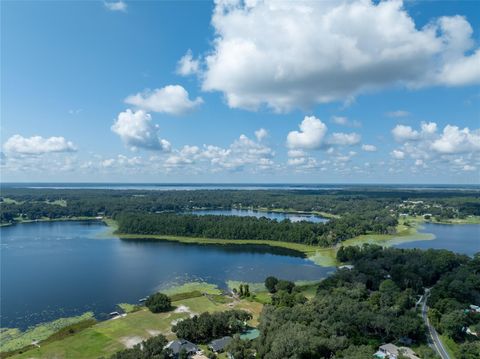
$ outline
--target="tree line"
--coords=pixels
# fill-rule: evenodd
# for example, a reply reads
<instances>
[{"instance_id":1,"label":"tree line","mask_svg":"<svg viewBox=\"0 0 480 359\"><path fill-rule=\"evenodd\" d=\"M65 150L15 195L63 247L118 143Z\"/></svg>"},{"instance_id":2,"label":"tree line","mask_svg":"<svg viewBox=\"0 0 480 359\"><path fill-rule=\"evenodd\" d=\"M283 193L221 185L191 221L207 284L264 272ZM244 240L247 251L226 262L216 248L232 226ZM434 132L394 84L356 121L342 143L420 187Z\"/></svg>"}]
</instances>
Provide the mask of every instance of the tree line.
<instances>
[{"instance_id":1,"label":"tree line","mask_svg":"<svg viewBox=\"0 0 480 359\"><path fill-rule=\"evenodd\" d=\"M54 218L80 216L95 216L99 213L111 216L124 212L151 213L168 211L173 212L181 212L199 208L220 209L247 207L270 209L287 209L299 211L320 211L342 216L367 212L394 210L405 200L422 200L427 204L437 204L444 208L453 208L442 212L442 216L449 217L473 215L480 215L480 192L473 190L454 191L428 190L417 191L375 187L316 190L205 190L185 191L105 190L93 189L44 189L10 188L2 187L0 201L0 217L3 223L11 222L20 217L25 219ZM66 200L67 206L53 204L59 200Z\"/></svg>"},{"instance_id":2,"label":"tree line","mask_svg":"<svg viewBox=\"0 0 480 359\"><path fill-rule=\"evenodd\" d=\"M124 213L115 217L118 223L118 232L126 234L148 234L227 239L237 240L244 239L282 241L324 246L329 246L349 238L368 233L387 233L394 232L397 220L387 212L369 212L365 211L361 213L343 216L337 219L333 219L326 223L292 222L288 220L278 221L265 218L226 216L180 214L171 213L151 214Z\"/></svg>"}]
</instances>

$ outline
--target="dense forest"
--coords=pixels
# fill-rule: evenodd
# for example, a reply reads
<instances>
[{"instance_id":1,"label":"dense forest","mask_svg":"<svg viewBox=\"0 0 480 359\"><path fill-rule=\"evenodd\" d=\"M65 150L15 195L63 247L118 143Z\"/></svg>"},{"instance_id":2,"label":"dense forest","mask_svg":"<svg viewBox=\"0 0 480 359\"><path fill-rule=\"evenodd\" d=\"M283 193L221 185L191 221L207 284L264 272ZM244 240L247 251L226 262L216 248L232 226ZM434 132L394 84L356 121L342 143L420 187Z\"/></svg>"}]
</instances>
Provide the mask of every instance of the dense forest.
<instances>
[{"instance_id":1,"label":"dense forest","mask_svg":"<svg viewBox=\"0 0 480 359\"><path fill-rule=\"evenodd\" d=\"M134 234L152 234L199 237L208 238L269 240L302 243L325 246L329 246L343 240L367 233L388 233L394 231L397 220L388 213L382 212L378 213L365 211L361 213L342 216L338 219L331 220L327 223L293 222L286 220L280 222L266 218L202 215L182 215L169 213L155 214L121 214L115 217L119 225L118 229L119 233Z\"/></svg>"},{"instance_id":2,"label":"dense forest","mask_svg":"<svg viewBox=\"0 0 480 359\"><path fill-rule=\"evenodd\" d=\"M438 311L445 310L441 316L439 330L454 339L458 345L457 359L477 359L480 352L480 339L466 333L465 326L480 324L480 314L465 312L471 303L478 303L480 292L480 254L473 259L447 251L386 249L371 245L360 248L355 247L339 253L339 259L348 261L354 265L353 270L341 270L321 283L315 298L307 302L300 300L266 306L260 318L261 335L256 344L257 357L268 359L272 358L330 358L371 359L378 346L384 343L411 343L422 358L435 358L434 354L426 345L426 329L415 304L426 287L432 287L432 299L427 303Z\"/></svg>"}]
</instances>

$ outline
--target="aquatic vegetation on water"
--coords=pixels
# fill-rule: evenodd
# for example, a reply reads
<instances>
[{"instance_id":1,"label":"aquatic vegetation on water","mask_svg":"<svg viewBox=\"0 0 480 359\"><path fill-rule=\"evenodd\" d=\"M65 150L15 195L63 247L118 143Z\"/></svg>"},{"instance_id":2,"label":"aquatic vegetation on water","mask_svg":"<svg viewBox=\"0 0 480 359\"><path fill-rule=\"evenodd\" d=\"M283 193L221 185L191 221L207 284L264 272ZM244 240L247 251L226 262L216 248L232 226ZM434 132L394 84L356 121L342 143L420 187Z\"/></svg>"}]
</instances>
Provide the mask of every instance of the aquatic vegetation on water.
<instances>
[{"instance_id":1,"label":"aquatic vegetation on water","mask_svg":"<svg viewBox=\"0 0 480 359\"><path fill-rule=\"evenodd\" d=\"M46 339L63 328L82 321L94 318L93 312L87 312L82 315L68 318L60 318L56 320L34 326L24 331L22 331L16 328L0 328L0 352L4 352L16 350L32 344L34 342L38 342Z\"/></svg>"}]
</instances>

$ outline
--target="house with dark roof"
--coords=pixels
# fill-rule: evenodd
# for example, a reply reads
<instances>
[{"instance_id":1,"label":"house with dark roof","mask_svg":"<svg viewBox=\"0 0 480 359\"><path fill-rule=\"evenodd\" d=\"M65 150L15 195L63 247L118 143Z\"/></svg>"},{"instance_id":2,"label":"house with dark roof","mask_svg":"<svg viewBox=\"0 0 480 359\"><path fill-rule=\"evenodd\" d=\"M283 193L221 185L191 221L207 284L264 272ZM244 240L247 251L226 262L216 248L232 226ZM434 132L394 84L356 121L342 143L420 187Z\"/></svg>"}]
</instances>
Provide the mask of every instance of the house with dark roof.
<instances>
[{"instance_id":1,"label":"house with dark roof","mask_svg":"<svg viewBox=\"0 0 480 359\"><path fill-rule=\"evenodd\" d=\"M171 342L167 344L166 348L171 350L173 359L174 358L178 358L180 353L181 352L185 351L189 357L198 352L199 348L194 344L184 339L180 339Z\"/></svg>"},{"instance_id":2,"label":"house with dark roof","mask_svg":"<svg viewBox=\"0 0 480 359\"><path fill-rule=\"evenodd\" d=\"M219 339L214 340L208 345L210 349L216 353L219 353L224 351L226 346L231 342L232 338L233 337L227 336L224 337Z\"/></svg>"}]
</instances>

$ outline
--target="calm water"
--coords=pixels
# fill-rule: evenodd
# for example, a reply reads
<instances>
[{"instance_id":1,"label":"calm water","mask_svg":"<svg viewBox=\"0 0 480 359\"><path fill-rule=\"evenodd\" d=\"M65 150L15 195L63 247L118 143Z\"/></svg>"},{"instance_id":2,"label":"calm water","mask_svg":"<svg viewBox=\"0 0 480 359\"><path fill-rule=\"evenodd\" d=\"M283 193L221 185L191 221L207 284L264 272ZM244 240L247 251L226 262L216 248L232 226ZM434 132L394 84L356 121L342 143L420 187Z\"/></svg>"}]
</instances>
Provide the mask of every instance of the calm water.
<instances>
[{"instance_id":1,"label":"calm water","mask_svg":"<svg viewBox=\"0 0 480 359\"><path fill-rule=\"evenodd\" d=\"M199 215L215 215L238 216L247 216L260 218L263 217L275 220L280 221L287 219L293 222L306 221L317 223L321 223L328 222L328 219L319 216L308 214L285 213L269 212L258 211L254 210L240 209L230 209L226 210L197 210L188 213Z\"/></svg>"},{"instance_id":2,"label":"calm water","mask_svg":"<svg viewBox=\"0 0 480 359\"><path fill-rule=\"evenodd\" d=\"M436 249L446 249L457 253L466 254L471 256L475 253L480 251L480 225L474 224L457 225L439 224L425 223L420 231L422 233L432 233L436 236L434 240L428 240L408 242L397 245L396 247L403 248L414 248L427 249L431 248Z\"/></svg>"},{"instance_id":3,"label":"calm water","mask_svg":"<svg viewBox=\"0 0 480 359\"><path fill-rule=\"evenodd\" d=\"M170 285L202 280L224 287L227 280L237 280L259 282L272 275L291 280L317 280L327 275L334 268L322 268L288 250L278 250L263 246L205 246L156 241L125 241L108 234L106 226L97 222L38 222L1 228L1 282L0 299L1 327L19 327L23 329L33 324L92 311L100 318L114 310L116 304L124 302L136 303L139 299Z\"/></svg>"},{"instance_id":4,"label":"calm water","mask_svg":"<svg viewBox=\"0 0 480 359\"><path fill-rule=\"evenodd\" d=\"M70 189L100 189L129 190L195 190L202 189L215 190L219 189L250 190L339 190L351 189L356 190L363 188L376 189L423 190L471 190L480 191L480 185L453 185L431 184L362 184L350 183L340 184L318 183L107 183L47 183L1 183L0 188L27 188Z\"/></svg>"}]
</instances>

